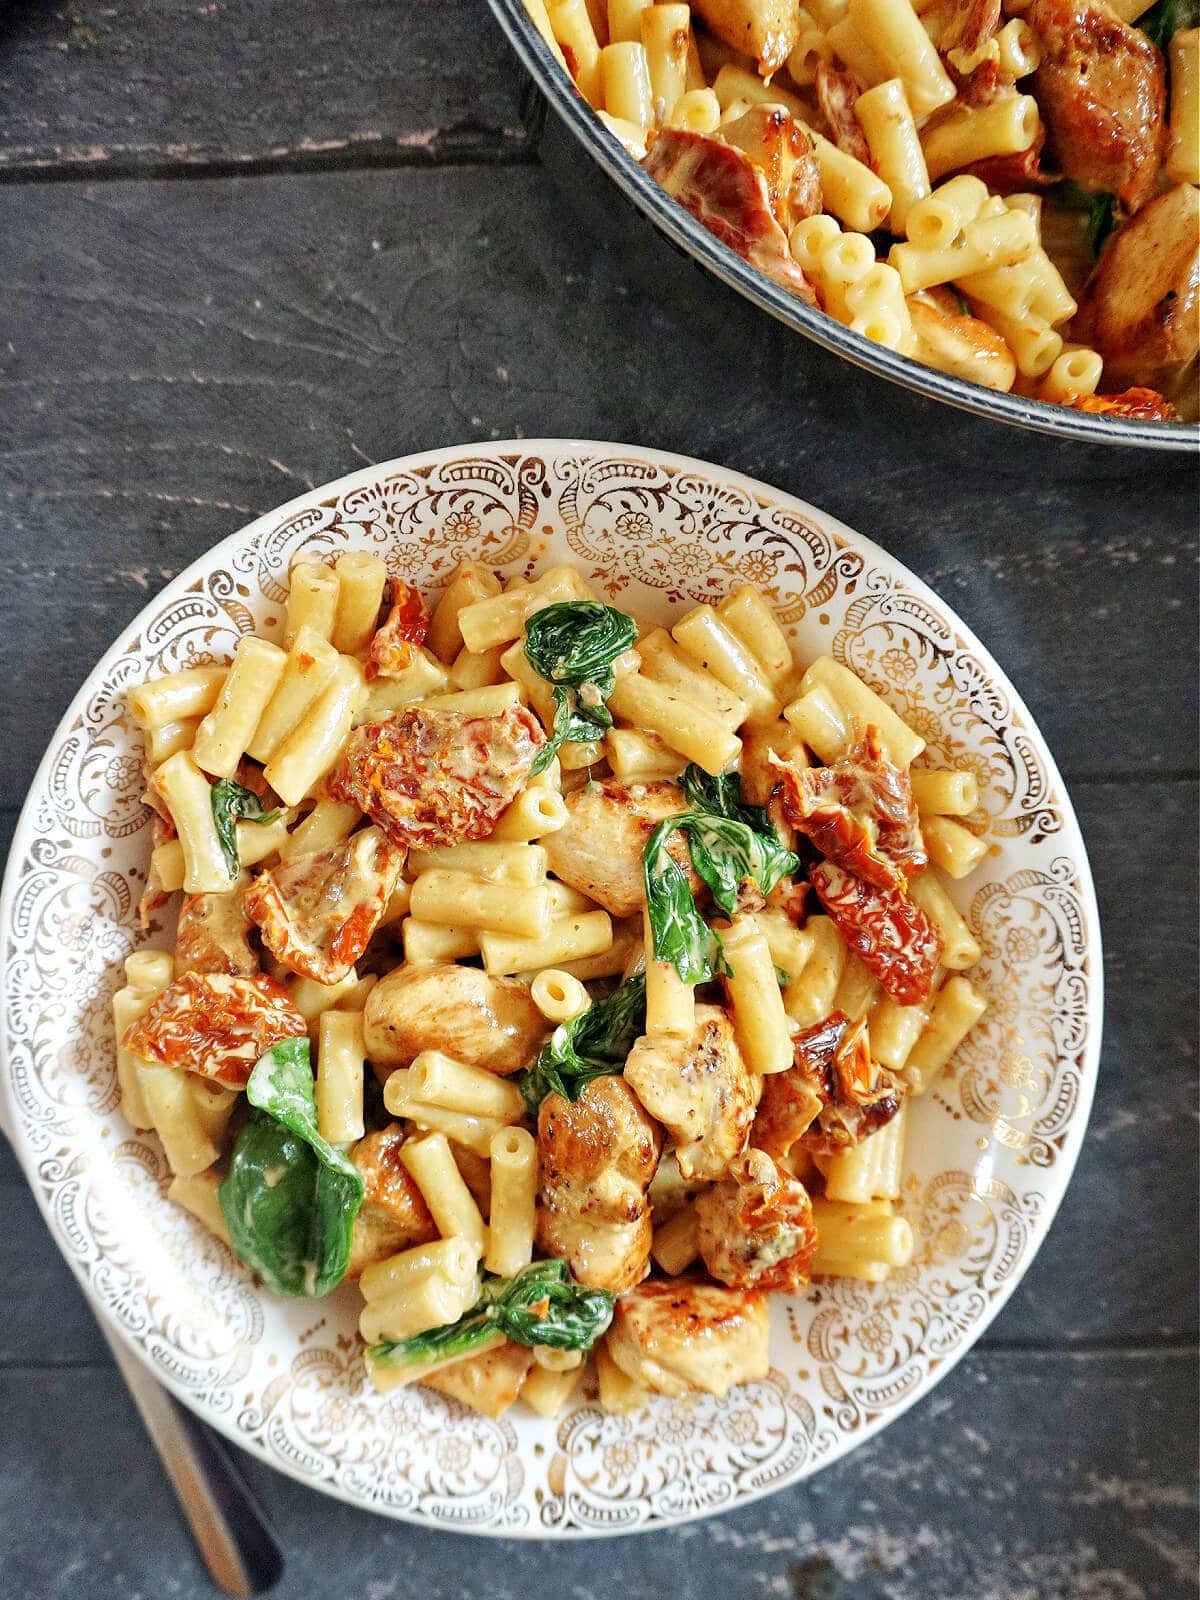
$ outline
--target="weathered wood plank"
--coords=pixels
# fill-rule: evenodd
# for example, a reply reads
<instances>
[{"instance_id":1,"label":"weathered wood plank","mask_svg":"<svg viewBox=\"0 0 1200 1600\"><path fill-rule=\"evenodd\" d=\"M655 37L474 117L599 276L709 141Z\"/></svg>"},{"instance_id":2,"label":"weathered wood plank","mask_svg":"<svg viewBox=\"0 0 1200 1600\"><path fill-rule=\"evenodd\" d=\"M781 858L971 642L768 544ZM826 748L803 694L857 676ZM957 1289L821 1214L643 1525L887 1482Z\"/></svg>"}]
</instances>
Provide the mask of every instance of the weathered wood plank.
<instances>
[{"instance_id":1,"label":"weathered wood plank","mask_svg":"<svg viewBox=\"0 0 1200 1600\"><path fill-rule=\"evenodd\" d=\"M1137 786L1086 786L1078 794L1097 879L1106 939L1108 1009L1104 1052L1093 1114L1080 1162L1050 1235L1012 1299L985 1338L985 1343L1055 1346L1070 1342L1183 1340L1196 1337L1195 1274L1197 1243L1195 1208L1180 1201L1196 1190L1194 1038L1189 1021L1196 1015L1194 912L1196 897L1194 866L1180 859L1171 842L1194 834L1196 786L1180 784L1156 787L1154 809L1143 819L1145 791ZM62 1310L62 1317L46 1318L41 1305L19 1300L0 1336L0 1363L40 1358L68 1362L95 1350L98 1336L7 1150L0 1157L7 1226L0 1248L0 1282L7 1262L24 1262Z\"/></svg>"},{"instance_id":2,"label":"weathered wood plank","mask_svg":"<svg viewBox=\"0 0 1200 1600\"><path fill-rule=\"evenodd\" d=\"M0 803L11 804L80 670L169 574L252 515L362 462L448 441L550 432L646 441L725 461L825 505L883 543L939 588L1012 671L1069 777L1195 771L1194 489L1190 467L1139 457L1120 488L1121 526L1107 485L1071 483L1077 457L1059 452L1065 473L969 474L990 486L965 502L911 445L922 417L982 462L1017 436L925 407L789 337L737 299L693 274L669 313L626 287L565 216L556 192L535 168L157 184L19 186L0 191L0 462L8 538L0 554L0 587L28 627L0 638L16 749L0 780ZM871 433L865 465L861 431L846 418L849 393L885 407L890 427Z\"/></svg>"},{"instance_id":3,"label":"weathered wood plank","mask_svg":"<svg viewBox=\"0 0 1200 1600\"><path fill-rule=\"evenodd\" d=\"M731 1514L676 1530L581 1547L475 1540L386 1522L313 1493L242 1456L248 1475L269 1510L289 1562L283 1589L292 1600L341 1594L393 1600L418 1594L432 1600L507 1600L532 1593L569 1593L581 1600L658 1600L662 1595L809 1600L1181 1600L1195 1594L1195 1357L1190 1353L1087 1357L972 1356L925 1402L850 1457L804 1484ZM179 1600L206 1600L212 1591L199 1569L162 1474L113 1370L0 1374L0 1403L10 1436L22 1441L20 1469L0 1475L0 1556L10 1600L76 1600L80 1597L169 1592Z\"/></svg>"},{"instance_id":4,"label":"weathered wood plank","mask_svg":"<svg viewBox=\"0 0 1200 1600\"><path fill-rule=\"evenodd\" d=\"M53 172L171 172L192 168L463 158L512 159L528 146L519 110L519 74L506 44L479 4L393 4L386 0L326 0L322 5L298 7L287 0L240 0L235 4L194 0L79 0L69 8L18 0L0 15L0 177Z\"/></svg>"}]
</instances>

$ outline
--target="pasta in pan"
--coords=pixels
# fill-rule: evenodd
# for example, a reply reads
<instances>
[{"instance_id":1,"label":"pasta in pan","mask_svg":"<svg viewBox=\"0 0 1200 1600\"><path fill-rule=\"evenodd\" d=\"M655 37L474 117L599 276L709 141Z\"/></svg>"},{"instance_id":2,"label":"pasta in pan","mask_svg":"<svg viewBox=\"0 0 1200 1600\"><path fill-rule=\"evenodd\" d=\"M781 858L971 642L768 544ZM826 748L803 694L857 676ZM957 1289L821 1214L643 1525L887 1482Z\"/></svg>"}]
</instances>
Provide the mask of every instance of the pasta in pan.
<instances>
[{"instance_id":1,"label":"pasta in pan","mask_svg":"<svg viewBox=\"0 0 1200 1600\"><path fill-rule=\"evenodd\" d=\"M983 857L974 776L921 764L926 741L851 670L828 656L800 663L762 594L749 584L658 629L602 603L567 566L503 589L490 571L465 563L431 612L418 592L365 557L294 568L286 650L248 635L228 669L175 675L132 691L129 707L145 734L156 843L142 919L148 921L182 891L174 951L131 955L113 1006L121 1106L133 1127L156 1130L175 1176L170 1192L278 1293L311 1296L357 1281L367 1368L379 1389L421 1381L494 1415L519 1396L550 1416L576 1392L591 1353L602 1406L629 1410L654 1393L721 1392L766 1374L768 1298L834 1275L878 1283L912 1259L913 1229L899 1208L909 1101L933 1085L987 1005L969 972L981 953L947 888ZM156 763L153 732L187 720L190 737Z\"/></svg>"},{"instance_id":2,"label":"pasta in pan","mask_svg":"<svg viewBox=\"0 0 1200 1600\"><path fill-rule=\"evenodd\" d=\"M1160 420L1194 419L1200 409L1200 98L1200 18L1193 0L782 0L525 0L530 15L577 88L607 128L662 187L726 244L785 289L862 335L923 364L989 387L1102 414Z\"/></svg>"}]
</instances>

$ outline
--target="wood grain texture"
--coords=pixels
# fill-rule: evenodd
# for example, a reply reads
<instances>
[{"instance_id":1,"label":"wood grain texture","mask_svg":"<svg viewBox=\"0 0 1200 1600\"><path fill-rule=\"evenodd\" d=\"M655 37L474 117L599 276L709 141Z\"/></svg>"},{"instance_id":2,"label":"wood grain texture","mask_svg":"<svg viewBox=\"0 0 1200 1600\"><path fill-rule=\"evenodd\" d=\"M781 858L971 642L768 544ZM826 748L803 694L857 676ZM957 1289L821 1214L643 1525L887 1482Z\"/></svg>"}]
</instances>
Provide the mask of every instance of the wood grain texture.
<instances>
[{"instance_id":1,"label":"wood grain texture","mask_svg":"<svg viewBox=\"0 0 1200 1600\"><path fill-rule=\"evenodd\" d=\"M795 341L727 294L726 346L712 346L707 323L631 295L564 218L556 193L535 168L228 180L17 187L0 190L0 464L9 537L0 551L0 582L17 614L47 622L0 638L0 669L14 686L18 758L0 774L0 805L16 803L22 778L81 671L162 582L219 537L306 488L370 461L449 441L550 433L620 439L685 450L750 472L827 507L882 543L940 590L1010 670L1070 779L1194 771L1195 625L1193 482L1176 464L1140 460L1120 494L1138 513L1114 519L1107 491L1019 473L958 494L910 448L903 427L872 432L864 459L861 429L828 405L857 383L893 408L913 403L808 347L798 362ZM954 419L981 454L998 430ZM64 673L60 634L66 618L75 644ZM709 287L693 274L695 301L710 315Z\"/></svg>"},{"instance_id":2,"label":"wood grain texture","mask_svg":"<svg viewBox=\"0 0 1200 1600\"><path fill-rule=\"evenodd\" d=\"M277 1528L289 1565L279 1592L294 1600L341 1595L373 1600L512 1600L535 1593L595 1600L712 1596L728 1600L1183 1600L1194 1595L1195 1467L1187 1428L1195 1413L1196 1361L1187 1351L1095 1356L973 1355L887 1433L811 1481L730 1514L678 1530L583 1546L482 1541L396 1524L332 1502L241 1457ZM7 1529L6 1595L9 1600L56 1600L165 1593L177 1600L207 1600L212 1592L199 1574L160 1472L114 1372L102 1370L0 1375L0 1404L11 1438L37 1440L18 1473L0 1474L0 1525Z\"/></svg>"},{"instance_id":3,"label":"wood grain texture","mask_svg":"<svg viewBox=\"0 0 1200 1600\"><path fill-rule=\"evenodd\" d=\"M0 10L0 176L130 172L165 174L198 169L457 159L518 159L527 146L511 55L481 4L442 5L420 0L321 0L78 0L68 8L32 0L17 0Z\"/></svg>"}]
</instances>

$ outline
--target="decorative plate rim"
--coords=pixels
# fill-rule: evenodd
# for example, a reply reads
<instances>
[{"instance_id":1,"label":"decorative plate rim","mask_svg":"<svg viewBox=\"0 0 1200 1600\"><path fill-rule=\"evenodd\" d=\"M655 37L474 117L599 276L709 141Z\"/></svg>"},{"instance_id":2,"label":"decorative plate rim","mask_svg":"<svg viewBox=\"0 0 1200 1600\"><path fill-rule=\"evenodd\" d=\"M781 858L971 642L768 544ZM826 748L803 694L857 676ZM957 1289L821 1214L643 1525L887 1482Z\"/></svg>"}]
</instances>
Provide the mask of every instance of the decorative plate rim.
<instances>
[{"instance_id":1,"label":"decorative plate rim","mask_svg":"<svg viewBox=\"0 0 1200 1600\"><path fill-rule=\"evenodd\" d=\"M450 1524L418 1508L374 1505L341 1482L307 1476L283 1456L267 1452L258 1438L239 1431L233 1418L208 1408L177 1378L157 1364L143 1342L105 1305L88 1279L82 1261L67 1249L35 1171L35 1156L21 1137L11 1084L11 1038L7 1010L0 1018L0 1124L52 1236L94 1313L179 1401L236 1446L309 1488L353 1506L414 1525L493 1538L554 1541L623 1536L675 1527L744 1506L790 1486L839 1460L926 1397L976 1344L1013 1294L1043 1244L1072 1179L1088 1124L1097 1081L1103 1029L1104 985L1102 933L1092 873L1082 833L1058 766L1024 701L992 655L961 617L903 562L832 515L753 477L699 458L645 446L572 438L524 438L453 445L397 457L361 468L305 492L260 515L207 548L149 599L89 670L50 737L18 817L0 891L0 938L9 944L20 867L28 856L36 807L58 747L89 702L98 680L133 644L155 612L188 592L216 561L305 510L396 474L429 471L451 462L503 456L596 457L643 463L677 474L692 471L747 494L757 503L815 519L852 549L867 553L896 575L955 629L956 643L973 652L988 671L987 682L1003 689L1044 765L1061 819L1062 850L1076 871L1090 987L1079 1059L1079 1097L1019 1269L993 1291L965 1337L938 1359L911 1394L881 1410L814 1465L794 1467L778 1480L740 1491L726 1505L693 1507L681 1514L655 1515L632 1526L602 1528L569 1524L557 1527Z\"/></svg>"}]
</instances>

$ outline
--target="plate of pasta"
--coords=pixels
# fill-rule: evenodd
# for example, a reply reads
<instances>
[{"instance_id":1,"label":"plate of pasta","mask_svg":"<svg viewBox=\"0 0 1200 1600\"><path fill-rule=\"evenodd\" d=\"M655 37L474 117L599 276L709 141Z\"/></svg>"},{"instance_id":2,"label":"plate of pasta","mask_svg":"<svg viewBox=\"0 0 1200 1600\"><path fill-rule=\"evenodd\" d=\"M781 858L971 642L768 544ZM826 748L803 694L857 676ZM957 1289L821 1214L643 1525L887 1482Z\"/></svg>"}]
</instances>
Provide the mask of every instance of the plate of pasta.
<instances>
[{"instance_id":1,"label":"plate of pasta","mask_svg":"<svg viewBox=\"0 0 1200 1600\"><path fill-rule=\"evenodd\" d=\"M657 227L718 277L810 338L906 386L969 410L1071 438L1194 449L1200 397L1200 14L1189 0L723 0L490 0L497 17L548 101L590 156Z\"/></svg>"},{"instance_id":2,"label":"plate of pasta","mask_svg":"<svg viewBox=\"0 0 1200 1600\"><path fill-rule=\"evenodd\" d=\"M724 469L656 451L574 441L525 441L437 451L366 469L258 519L169 583L99 663L56 732L23 811L4 884L4 1121L55 1239L97 1308L176 1394L233 1440L310 1485L382 1513L480 1533L550 1537L635 1531L738 1505L834 1461L921 1397L985 1329L1028 1265L1059 1204L1082 1140L1096 1073L1102 1007L1099 926L1084 846L1050 754L1003 673L945 605L884 551L812 507Z\"/></svg>"}]
</instances>

